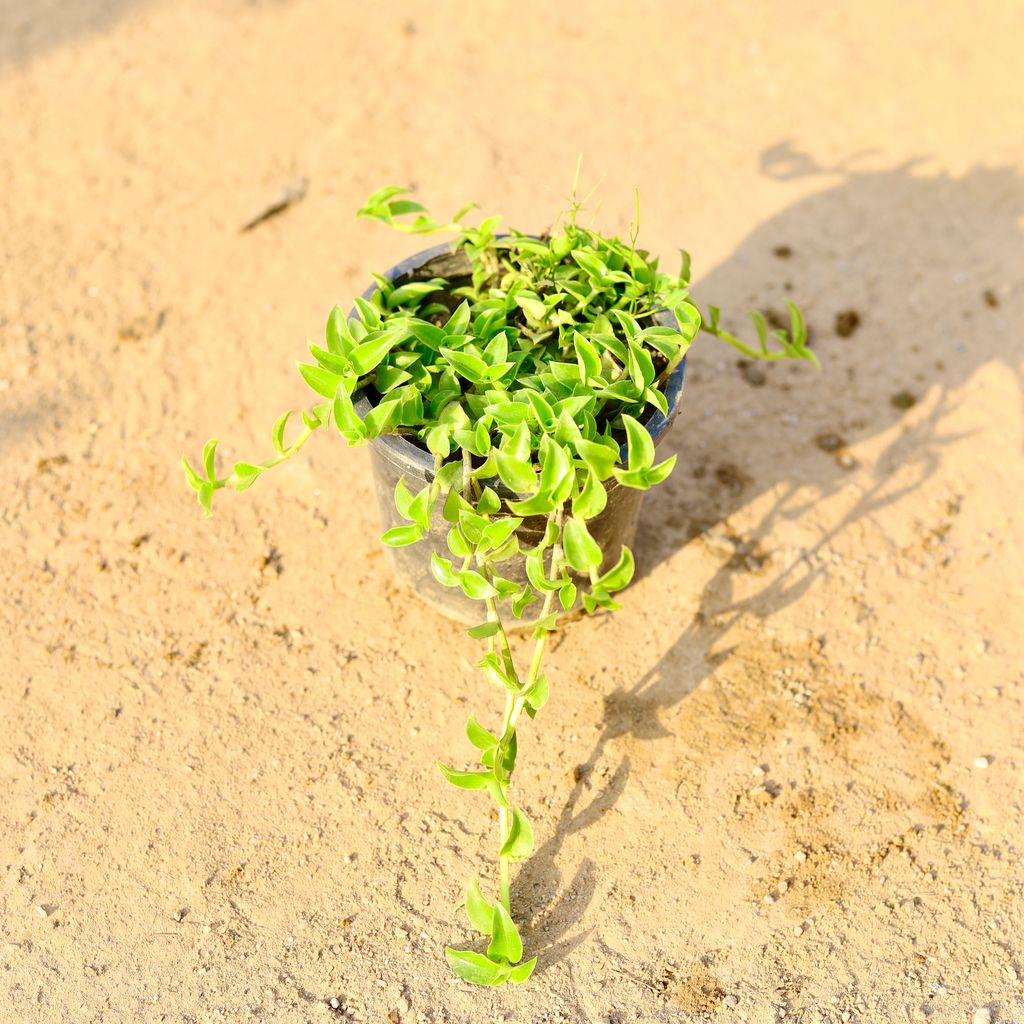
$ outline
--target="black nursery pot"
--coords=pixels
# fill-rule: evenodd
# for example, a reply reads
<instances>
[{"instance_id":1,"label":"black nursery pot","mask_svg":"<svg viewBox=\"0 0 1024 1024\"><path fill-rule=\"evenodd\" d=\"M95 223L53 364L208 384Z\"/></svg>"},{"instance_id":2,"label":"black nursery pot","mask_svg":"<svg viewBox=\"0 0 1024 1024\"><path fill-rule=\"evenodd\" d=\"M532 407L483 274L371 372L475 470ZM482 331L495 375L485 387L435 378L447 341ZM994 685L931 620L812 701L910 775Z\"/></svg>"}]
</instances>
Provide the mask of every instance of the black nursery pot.
<instances>
[{"instance_id":1,"label":"black nursery pot","mask_svg":"<svg viewBox=\"0 0 1024 1024\"><path fill-rule=\"evenodd\" d=\"M459 588L443 587L430 572L431 552L451 559L446 537L451 525L442 516L439 501L427 535L420 544L388 549L399 581L412 589L419 598L447 617L464 624L477 624L482 618L480 603L467 598ZM397 435L387 434L370 441L371 459L383 531L406 523L394 508L394 490L400 477L414 494L434 479L434 459L428 451ZM604 511L587 525L606 556L600 571L605 571L617 563L622 545L633 546L644 491L622 486L613 478L604 483L609 497ZM455 278L470 273L467 257L444 244L415 254L383 274L388 280L405 282L436 277ZM656 411L645 424L657 447L678 413L685 375L685 356L669 377L665 391L668 404L667 416ZM545 531L546 517L540 516L526 518L517 533L523 549L536 546ZM501 563L501 575L518 582L526 582L525 564L519 556ZM363 418L373 406L365 393L354 395L356 412ZM488 482L502 498L514 497L498 480ZM674 327L671 313L656 314L655 321ZM377 289L372 285L362 296L368 300ZM528 622L534 606L529 606L523 620ZM626 448L623 444L620 459L626 462Z\"/></svg>"}]
</instances>

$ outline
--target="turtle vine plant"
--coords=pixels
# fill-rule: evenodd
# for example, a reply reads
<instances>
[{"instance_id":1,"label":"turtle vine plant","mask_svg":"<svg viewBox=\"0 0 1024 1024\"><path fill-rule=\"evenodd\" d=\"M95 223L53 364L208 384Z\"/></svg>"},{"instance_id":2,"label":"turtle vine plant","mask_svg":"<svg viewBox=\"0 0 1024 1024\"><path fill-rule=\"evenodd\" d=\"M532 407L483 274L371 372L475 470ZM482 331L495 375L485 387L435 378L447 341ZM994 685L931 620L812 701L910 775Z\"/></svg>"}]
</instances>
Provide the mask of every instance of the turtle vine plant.
<instances>
[{"instance_id":1,"label":"turtle vine plant","mask_svg":"<svg viewBox=\"0 0 1024 1024\"><path fill-rule=\"evenodd\" d=\"M468 208L441 224L401 188L388 187L372 195L358 213L409 233L454 230L453 252L463 251L467 272L458 279L394 281L375 274L376 289L368 300L358 298L348 318L336 305L327 319L324 345L310 344L313 363L299 363L299 372L320 399L301 416L302 428L288 441L289 412L278 418L271 432L275 454L262 463L236 462L228 473L217 475L215 440L206 444L200 468L183 458L185 473L207 515L216 491L229 487L245 491L266 471L294 456L315 432L333 426L350 445L365 444L386 433L398 433L433 454L433 479L416 494L400 479L393 498L404 523L382 535L387 546L413 545L444 520L450 558L431 555L431 571L441 585L459 589L480 606L479 623L467 631L486 648L477 666L504 694L504 712L494 730L469 717L465 732L480 761L472 770L438 765L446 780L462 790L480 790L498 806L498 891L486 895L475 877L465 890L464 908L472 927L489 938L483 950L446 948L446 959L460 979L489 987L528 979L537 959L523 960L523 946L511 912L510 869L534 848L533 827L510 789L517 756L517 730L523 715L533 718L549 698L549 680L543 669L545 647L560 610L573 609L579 596L586 612L620 607L612 596L629 584L635 568L632 553L624 546L612 566L587 525L606 508L608 481L643 491L667 479L677 457L656 463L653 439L643 423L657 410L668 412L664 385L701 328L752 357L812 359L801 312L790 303L791 329L770 331L762 315L751 313L759 344L751 348L721 327L716 307L704 318L689 296L689 260L685 252L677 275L660 271L657 259L636 246L639 215L627 242L581 226L575 189L569 210L540 238L516 231L500 235L498 215L467 226ZM533 647L523 665L516 660L509 635L514 620L525 620L532 632ZM524 548L522 525L527 518L543 524L539 542ZM369 396L371 410L360 417L354 399ZM521 583L505 568L519 564Z\"/></svg>"}]
</instances>

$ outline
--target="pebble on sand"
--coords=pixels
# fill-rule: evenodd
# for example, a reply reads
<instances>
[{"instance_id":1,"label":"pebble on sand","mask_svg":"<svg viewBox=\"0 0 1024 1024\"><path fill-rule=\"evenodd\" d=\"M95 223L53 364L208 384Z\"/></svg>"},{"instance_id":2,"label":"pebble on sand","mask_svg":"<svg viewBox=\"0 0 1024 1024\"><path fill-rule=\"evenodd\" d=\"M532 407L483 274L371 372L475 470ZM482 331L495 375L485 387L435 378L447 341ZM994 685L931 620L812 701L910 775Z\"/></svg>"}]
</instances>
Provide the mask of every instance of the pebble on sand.
<instances>
[{"instance_id":1,"label":"pebble on sand","mask_svg":"<svg viewBox=\"0 0 1024 1024\"><path fill-rule=\"evenodd\" d=\"M993 760L987 755L982 755L975 758L973 764L976 769L985 769L989 767Z\"/></svg>"},{"instance_id":2,"label":"pebble on sand","mask_svg":"<svg viewBox=\"0 0 1024 1024\"><path fill-rule=\"evenodd\" d=\"M975 1010L972 1019L972 1024L992 1024L993 1019L991 1010L987 1007L982 1007Z\"/></svg>"}]
</instances>

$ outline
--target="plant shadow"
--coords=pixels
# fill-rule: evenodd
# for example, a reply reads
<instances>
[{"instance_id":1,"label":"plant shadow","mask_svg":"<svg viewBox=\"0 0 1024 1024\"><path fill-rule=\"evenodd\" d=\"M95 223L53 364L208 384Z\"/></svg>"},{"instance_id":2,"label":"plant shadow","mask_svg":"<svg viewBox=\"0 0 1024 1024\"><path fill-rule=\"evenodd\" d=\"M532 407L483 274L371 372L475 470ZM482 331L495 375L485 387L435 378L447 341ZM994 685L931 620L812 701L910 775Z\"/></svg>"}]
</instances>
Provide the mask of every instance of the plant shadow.
<instances>
[{"instance_id":1,"label":"plant shadow","mask_svg":"<svg viewBox=\"0 0 1024 1024\"><path fill-rule=\"evenodd\" d=\"M884 171L857 171L858 157L829 168L783 142L762 154L762 172L778 181L813 177L823 189L783 210L748 236L728 260L694 285L699 305L782 310L788 297L805 306L823 371L789 364L749 364L711 338L704 338L692 357L681 415L658 453L680 455L675 474L646 498L638 534L637 575L643 577L698 538L717 544L723 559L674 641L634 685L606 695L601 732L578 772L551 837L525 865L517 887L536 934L532 940L550 966L590 934L570 934L596 890L595 865L584 859L556 903L545 900L561 889L558 859L565 839L592 824L619 799L629 779L630 761L623 754L600 799L585 800L591 774L620 738L669 739L661 714L689 696L730 653L729 636L741 617L767 618L803 596L819 574L814 557L852 527L906 497L940 471L942 449L965 436L947 424L958 403L957 387L992 363L1010 371L1018 397L1024 396L1021 342L1012 332L1023 314L1024 178L1009 168L977 168L959 177L925 172L918 160ZM823 501L852 487L857 495L846 512L788 564L779 564L770 544L781 524L805 518ZM768 493L771 499L752 527L733 528L735 514ZM862 466L854 452L871 439L881 450ZM741 330L738 317L726 325Z\"/></svg>"}]
</instances>

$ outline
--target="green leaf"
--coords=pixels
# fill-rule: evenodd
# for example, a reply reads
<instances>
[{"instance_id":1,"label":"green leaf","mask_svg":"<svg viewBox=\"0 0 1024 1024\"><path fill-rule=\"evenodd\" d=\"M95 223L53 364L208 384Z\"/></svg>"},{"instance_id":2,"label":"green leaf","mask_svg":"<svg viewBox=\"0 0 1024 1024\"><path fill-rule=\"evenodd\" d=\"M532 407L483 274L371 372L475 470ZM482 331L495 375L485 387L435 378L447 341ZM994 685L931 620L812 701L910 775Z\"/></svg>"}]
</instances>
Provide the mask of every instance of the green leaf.
<instances>
[{"instance_id":1,"label":"green leaf","mask_svg":"<svg viewBox=\"0 0 1024 1024\"><path fill-rule=\"evenodd\" d=\"M401 404L398 399L389 399L374 406L367 414L363 422L365 436L371 439L392 431L397 422Z\"/></svg>"},{"instance_id":2,"label":"green leaf","mask_svg":"<svg viewBox=\"0 0 1024 1024\"><path fill-rule=\"evenodd\" d=\"M381 319L379 311L370 303L361 297L356 297L354 303L365 326L371 331L379 330L381 326Z\"/></svg>"},{"instance_id":3,"label":"green leaf","mask_svg":"<svg viewBox=\"0 0 1024 1024\"><path fill-rule=\"evenodd\" d=\"M494 453L499 477L506 486L516 493L531 493L536 486L536 477L533 467L527 459L513 456L499 449Z\"/></svg>"},{"instance_id":4,"label":"green leaf","mask_svg":"<svg viewBox=\"0 0 1024 1024\"><path fill-rule=\"evenodd\" d=\"M629 548L623 544L619 559L615 566L597 580L595 584L610 592L621 590L629 584L633 577L635 569L634 559Z\"/></svg>"},{"instance_id":5,"label":"green leaf","mask_svg":"<svg viewBox=\"0 0 1024 1024\"><path fill-rule=\"evenodd\" d=\"M547 314L547 309L544 303L536 298L532 298L522 295L516 295L515 301L519 308L523 310L529 320L536 322L542 322L545 318Z\"/></svg>"},{"instance_id":6,"label":"green leaf","mask_svg":"<svg viewBox=\"0 0 1024 1024\"><path fill-rule=\"evenodd\" d=\"M198 490L198 500L206 515L208 516L212 514L212 502L214 491L213 485L209 483L203 483Z\"/></svg>"},{"instance_id":7,"label":"green leaf","mask_svg":"<svg viewBox=\"0 0 1024 1024\"><path fill-rule=\"evenodd\" d=\"M473 570L462 570L458 575L460 584L466 596L474 600L485 600L497 596L497 591L480 573Z\"/></svg>"},{"instance_id":8,"label":"green leaf","mask_svg":"<svg viewBox=\"0 0 1024 1024\"><path fill-rule=\"evenodd\" d=\"M425 441L429 451L433 454L442 458L447 458L451 451L451 428L444 424L438 424L428 430Z\"/></svg>"},{"instance_id":9,"label":"green leaf","mask_svg":"<svg viewBox=\"0 0 1024 1024\"><path fill-rule=\"evenodd\" d=\"M215 481L215 456L218 443L218 439L211 439L205 444L203 452L203 465L207 480L211 482Z\"/></svg>"},{"instance_id":10,"label":"green leaf","mask_svg":"<svg viewBox=\"0 0 1024 1024\"><path fill-rule=\"evenodd\" d=\"M602 367L600 353L595 345L576 331L573 335L573 343L582 379L585 383L590 377L600 377Z\"/></svg>"},{"instance_id":11,"label":"green leaf","mask_svg":"<svg viewBox=\"0 0 1024 1024\"><path fill-rule=\"evenodd\" d=\"M534 712L538 711L547 703L549 696L549 682L545 673L540 673L532 684L524 691L523 696L528 707Z\"/></svg>"},{"instance_id":12,"label":"green leaf","mask_svg":"<svg viewBox=\"0 0 1024 1024\"><path fill-rule=\"evenodd\" d=\"M533 625L533 637L538 639L542 637L545 633L554 631L557 627L557 616L556 612L552 612L542 618L537 620Z\"/></svg>"},{"instance_id":13,"label":"green leaf","mask_svg":"<svg viewBox=\"0 0 1024 1024\"><path fill-rule=\"evenodd\" d=\"M183 454L181 460L188 484L194 490L198 491L204 483L203 479L192 466L186 455Z\"/></svg>"},{"instance_id":14,"label":"green leaf","mask_svg":"<svg viewBox=\"0 0 1024 1024\"><path fill-rule=\"evenodd\" d=\"M600 547L591 535L584 521L573 517L565 523L563 531L563 543L567 561L577 571L585 574L600 565L603 557Z\"/></svg>"},{"instance_id":15,"label":"green leaf","mask_svg":"<svg viewBox=\"0 0 1024 1024\"><path fill-rule=\"evenodd\" d=\"M493 961L499 961L503 960L510 963L517 963L522 957L523 949L521 939L517 929L508 912L499 901L493 908L491 930L492 937L487 949L487 958Z\"/></svg>"},{"instance_id":16,"label":"green leaf","mask_svg":"<svg viewBox=\"0 0 1024 1024\"><path fill-rule=\"evenodd\" d=\"M527 390L525 393L537 421L542 428L546 430L553 428L555 421L555 417L551 406L545 398L539 394L531 390Z\"/></svg>"},{"instance_id":17,"label":"green leaf","mask_svg":"<svg viewBox=\"0 0 1024 1024\"><path fill-rule=\"evenodd\" d=\"M338 391L333 403L333 411L334 419L339 431L351 442L364 438L366 434L366 428L356 412L351 397L343 386Z\"/></svg>"},{"instance_id":18,"label":"green leaf","mask_svg":"<svg viewBox=\"0 0 1024 1024\"><path fill-rule=\"evenodd\" d=\"M463 334L470 322L470 309L468 301L463 301L447 321L443 328L445 334L450 337Z\"/></svg>"},{"instance_id":19,"label":"green leaf","mask_svg":"<svg viewBox=\"0 0 1024 1024\"><path fill-rule=\"evenodd\" d=\"M386 331L379 335L371 337L354 348L350 357L351 363L356 373L362 376L368 374L378 366L390 351L404 336L404 329Z\"/></svg>"},{"instance_id":20,"label":"green leaf","mask_svg":"<svg viewBox=\"0 0 1024 1024\"><path fill-rule=\"evenodd\" d=\"M547 579L543 557L543 550L538 547L528 553L525 560L525 566L528 578L533 587L540 591L553 591L559 589L562 584L558 581L551 581Z\"/></svg>"},{"instance_id":21,"label":"green leaf","mask_svg":"<svg viewBox=\"0 0 1024 1024\"><path fill-rule=\"evenodd\" d=\"M529 498L518 501L508 501L507 506L515 515L525 517L539 515L546 515L554 509L554 502L548 494L540 493Z\"/></svg>"},{"instance_id":22,"label":"green leaf","mask_svg":"<svg viewBox=\"0 0 1024 1024\"><path fill-rule=\"evenodd\" d=\"M447 537L447 544L452 554L459 558L465 558L472 554L473 549L457 525L449 530Z\"/></svg>"},{"instance_id":23,"label":"green leaf","mask_svg":"<svg viewBox=\"0 0 1024 1024\"><path fill-rule=\"evenodd\" d=\"M471 951L460 951L448 946L445 950L445 957L450 967L457 976L468 983L484 986L494 987L503 983L511 976L512 970L508 964L495 963L482 954Z\"/></svg>"},{"instance_id":24,"label":"green leaf","mask_svg":"<svg viewBox=\"0 0 1024 1024\"><path fill-rule=\"evenodd\" d=\"M314 365L299 363L298 368L303 378L312 389L319 394L330 399L334 398L342 379L340 375Z\"/></svg>"},{"instance_id":25,"label":"green leaf","mask_svg":"<svg viewBox=\"0 0 1024 1024\"><path fill-rule=\"evenodd\" d=\"M525 815L518 807L512 811L512 817L509 827L507 837L499 852L499 856L509 858L514 861L521 859L529 855L533 848L534 838L532 827Z\"/></svg>"},{"instance_id":26,"label":"green leaf","mask_svg":"<svg viewBox=\"0 0 1024 1024\"><path fill-rule=\"evenodd\" d=\"M272 430L272 442L275 449L279 454L283 454L286 449L284 438L284 433L288 420L291 415L291 411L284 413L276 420Z\"/></svg>"},{"instance_id":27,"label":"green leaf","mask_svg":"<svg viewBox=\"0 0 1024 1024\"><path fill-rule=\"evenodd\" d=\"M433 279L425 282L411 282L395 288L387 297L386 303L387 309L392 310L413 299L413 305L419 304L414 300L421 300L432 293L437 292L444 283L442 279Z\"/></svg>"},{"instance_id":28,"label":"green leaf","mask_svg":"<svg viewBox=\"0 0 1024 1024\"><path fill-rule=\"evenodd\" d=\"M482 358L471 353L444 347L440 350L443 356L456 370L462 376L474 383L482 381L487 370L487 364Z\"/></svg>"},{"instance_id":29,"label":"green leaf","mask_svg":"<svg viewBox=\"0 0 1024 1024\"><path fill-rule=\"evenodd\" d=\"M422 527L424 531L429 530L431 514L431 484L422 488L409 505L406 517Z\"/></svg>"},{"instance_id":30,"label":"green leaf","mask_svg":"<svg viewBox=\"0 0 1024 1024\"><path fill-rule=\"evenodd\" d=\"M474 876L467 887L465 897L465 909L471 925L477 930L487 935L492 935L493 906L484 898L477 880Z\"/></svg>"},{"instance_id":31,"label":"green leaf","mask_svg":"<svg viewBox=\"0 0 1024 1024\"><path fill-rule=\"evenodd\" d=\"M573 516L584 520L596 518L603 511L607 503L607 492L603 484L599 482L595 473L591 471L587 475L586 481L580 492L573 500L572 504Z\"/></svg>"},{"instance_id":32,"label":"green leaf","mask_svg":"<svg viewBox=\"0 0 1024 1024\"><path fill-rule=\"evenodd\" d=\"M501 510L501 500L493 490L489 487L485 487L482 492L476 507L478 512L482 515L492 515Z\"/></svg>"},{"instance_id":33,"label":"green leaf","mask_svg":"<svg viewBox=\"0 0 1024 1024\"><path fill-rule=\"evenodd\" d=\"M458 788L470 790L475 790L487 788L487 780L494 777L492 772L472 771L465 771L452 769L438 762L438 767L448 782Z\"/></svg>"},{"instance_id":34,"label":"green leaf","mask_svg":"<svg viewBox=\"0 0 1024 1024\"><path fill-rule=\"evenodd\" d=\"M423 537L423 529L417 525L408 525L391 528L383 534L381 540L386 546L397 547L407 546L420 541Z\"/></svg>"},{"instance_id":35,"label":"green leaf","mask_svg":"<svg viewBox=\"0 0 1024 1024\"><path fill-rule=\"evenodd\" d=\"M512 968L509 975L509 980L517 984L523 984L532 974L537 962L537 956Z\"/></svg>"},{"instance_id":36,"label":"green leaf","mask_svg":"<svg viewBox=\"0 0 1024 1024\"><path fill-rule=\"evenodd\" d=\"M677 461L677 456L673 455L668 459L653 467L647 471L647 480L648 486L656 486L665 480L671 473Z\"/></svg>"},{"instance_id":37,"label":"green leaf","mask_svg":"<svg viewBox=\"0 0 1024 1024\"><path fill-rule=\"evenodd\" d=\"M234 463L233 472L236 479L234 486L237 491L243 491L249 488L255 481L262 471L261 467L243 462Z\"/></svg>"},{"instance_id":38,"label":"green leaf","mask_svg":"<svg viewBox=\"0 0 1024 1024\"><path fill-rule=\"evenodd\" d=\"M438 351L448 337L441 328L421 319L410 319L409 324L410 329L417 340L434 351Z\"/></svg>"},{"instance_id":39,"label":"green leaf","mask_svg":"<svg viewBox=\"0 0 1024 1024\"><path fill-rule=\"evenodd\" d=\"M476 721L475 717L471 715L467 722L466 731L467 737L474 747L481 750L487 750L497 745L498 739Z\"/></svg>"},{"instance_id":40,"label":"green leaf","mask_svg":"<svg viewBox=\"0 0 1024 1024\"><path fill-rule=\"evenodd\" d=\"M522 519L518 517L505 517L491 522L484 530L482 539L493 549L498 550L511 538L522 523Z\"/></svg>"},{"instance_id":41,"label":"green leaf","mask_svg":"<svg viewBox=\"0 0 1024 1024\"><path fill-rule=\"evenodd\" d=\"M622 419L626 430L628 442L628 464L630 470L647 469L652 465L655 453L653 441L650 434L646 428L631 416L623 414Z\"/></svg>"},{"instance_id":42,"label":"green leaf","mask_svg":"<svg viewBox=\"0 0 1024 1024\"><path fill-rule=\"evenodd\" d=\"M443 558L434 551L431 555L431 571L433 575L442 585L452 587L460 585L458 575L454 570L450 560Z\"/></svg>"},{"instance_id":43,"label":"green leaf","mask_svg":"<svg viewBox=\"0 0 1024 1024\"><path fill-rule=\"evenodd\" d=\"M535 600L537 600L537 596L530 585L524 585L512 601L512 609L513 613L516 618L521 618L527 606Z\"/></svg>"},{"instance_id":44,"label":"green leaf","mask_svg":"<svg viewBox=\"0 0 1024 1024\"><path fill-rule=\"evenodd\" d=\"M410 508L414 499L413 495L406 484L404 478L400 477L396 484L394 495L395 506L402 518L409 520L415 519L410 513Z\"/></svg>"},{"instance_id":45,"label":"green leaf","mask_svg":"<svg viewBox=\"0 0 1024 1024\"><path fill-rule=\"evenodd\" d=\"M498 632L500 627L498 621L488 621L479 625L472 627L467 630L468 635L474 639L485 639L494 635Z\"/></svg>"},{"instance_id":46,"label":"green leaf","mask_svg":"<svg viewBox=\"0 0 1024 1024\"><path fill-rule=\"evenodd\" d=\"M567 498L572 484L572 467L570 459L564 448L546 435L542 438L540 453L541 464L540 483L540 493L549 495L554 504L559 504Z\"/></svg>"},{"instance_id":47,"label":"green leaf","mask_svg":"<svg viewBox=\"0 0 1024 1024\"><path fill-rule=\"evenodd\" d=\"M576 443L577 452L600 482L606 480L612 475L618 459L618 448L588 440L583 440Z\"/></svg>"}]
</instances>

